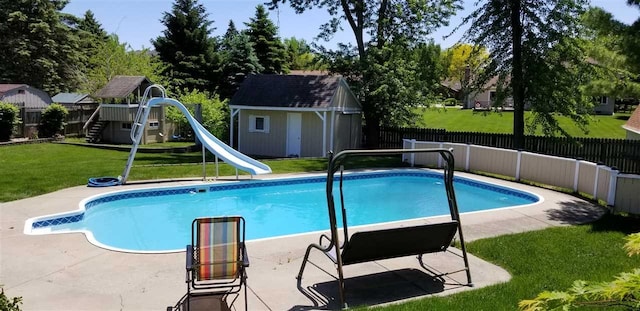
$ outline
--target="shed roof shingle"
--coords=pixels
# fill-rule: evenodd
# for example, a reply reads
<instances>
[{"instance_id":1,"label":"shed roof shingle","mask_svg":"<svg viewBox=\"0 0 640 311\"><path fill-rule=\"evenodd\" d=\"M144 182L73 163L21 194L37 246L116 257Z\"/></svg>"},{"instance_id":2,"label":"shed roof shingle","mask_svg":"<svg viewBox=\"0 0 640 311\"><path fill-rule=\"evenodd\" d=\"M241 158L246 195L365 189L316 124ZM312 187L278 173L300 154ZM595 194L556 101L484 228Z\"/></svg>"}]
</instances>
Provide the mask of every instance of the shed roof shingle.
<instances>
[{"instance_id":1,"label":"shed roof shingle","mask_svg":"<svg viewBox=\"0 0 640 311\"><path fill-rule=\"evenodd\" d=\"M95 94L95 97L100 98L124 98L133 92L138 87L144 82L150 85L150 81L144 76L115 76L101 89Z\"/></svg>"},{"instance_id":2,"label":"shed roof shingle","mask_svg":"<svg viewBox=\"0 0 640 311\"><path fill-rule=\"evenodd\" d=\"M231 105L250 106L273 107L304 108L325 108L330 106L334 95L339 85L341 77L324 75L277 75L251 75L246 79L231 100Z\"/></svg>"},{"instance_id":3,"label":"shed roof shingle","mask_svg":"<svg viewBox=\"0 0 640 311\"><path fill-rule=\"evenodd\" d=\"M625 124L625 128L631 129L637 132L640 132L640 105L638 105L628 120Z\"/></svg>"}]
</instances>

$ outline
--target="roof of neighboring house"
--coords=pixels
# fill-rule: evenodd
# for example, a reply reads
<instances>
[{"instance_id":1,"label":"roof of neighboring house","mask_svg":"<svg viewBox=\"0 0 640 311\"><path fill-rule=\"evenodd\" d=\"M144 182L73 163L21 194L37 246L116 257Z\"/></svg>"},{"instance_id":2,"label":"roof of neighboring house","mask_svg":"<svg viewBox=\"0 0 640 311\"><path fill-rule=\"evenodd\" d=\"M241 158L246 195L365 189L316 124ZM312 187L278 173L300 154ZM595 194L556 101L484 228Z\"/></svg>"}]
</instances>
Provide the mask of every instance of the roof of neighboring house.
<instances>
[{"instance_id":1,"label":"roof of neighboring house","mask_svg":"<svg viewBox=\"0 0 640 311\"><path fill-rule=\"evenodd\" d=\"M101 89L95 94L95 97L100 98L125 98L139 87L142 83L150 84L151 82L144 76L115 76Z\"/></svg>"},{"instance_id":2,"label":"roof of neighboring house","mask_svg":"<svg viewBox=\"0 0 640 311\"><path fill-rule=\"evenodd\" d=\"M460 82L447 79L448 80L445 80L440 83L442 86L447 88L453 91L457 92L461 91L462 87Z\"/></svg>"},{"instance_id":3,"label":"roof of neighboring house","mask_svg":"<svg viewBox=\"0 0 640 311\"><path fill-rule=\"evenodd\" d=\"M326 108L332 105L332 99L337 90L342 78L338 76L320 75L280 75L270 74L268 75L251 75L245 80L231 100L231 105L273 107L306 108Z\"/></svg>"},{"instance_id":4,"label":"roof of neighboring house","mask_svg":"<svg viewBox=\"0 0 640 311\"><path fill-rule=\"evenodd\" d=\"M624 126L625 129L640 133L640 105L638 105Z\"/></svg>"},{"instance_id":5,"label":"roof of neighboring house","mask_svg":"<svg viewBox=\"0 0 640 311\"><path fill-rule=\"evenodd\" d=\"M0 96L1 96L5 93L14 89L22 87L27 87L27 85L25 84L0 84Z\"/></svg>"},{"instance_id":6,"label":"roof of neighboring house","mask_svg":"<svg viewBox=\"0 0 640 311\"><path fill-rule=\"evenodd\" d=\"M71 93L60 93L52 97L52 101L56 103L65 104L75 104L90 103L94 103L93 99L89 98L89 94Z\"/></svg>"}]
</instances>

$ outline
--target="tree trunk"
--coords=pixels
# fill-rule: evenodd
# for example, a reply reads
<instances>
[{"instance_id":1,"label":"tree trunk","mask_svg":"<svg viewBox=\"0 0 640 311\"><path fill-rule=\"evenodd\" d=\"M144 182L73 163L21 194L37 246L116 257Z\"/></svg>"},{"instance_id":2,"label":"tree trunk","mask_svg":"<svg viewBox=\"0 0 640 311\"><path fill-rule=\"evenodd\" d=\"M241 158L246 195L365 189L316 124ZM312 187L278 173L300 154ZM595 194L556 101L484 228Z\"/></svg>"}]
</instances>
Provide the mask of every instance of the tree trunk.
<instances>
[{"instance_id":1,"label":"tree trunk","mask_svg":"<svg viewBox=\"0 0 640 311\"><path fill-rule=\"evenodd\" d=\"M374 116L372 116L365 113L366 124L365 129L366 130L365 135L366 139L364 149L378 149L380 144L380 128L381 130L380 121Z\"/></svg>"},{"instance_id":2,"label":"tree trunk","mask_svg":"<svg viewBox=\"0 0 640 311\"><path fill-rule=\"evenodd\" d=\"M523 65L522 54L522 36L523 32L521 18L521 0L511 0L510 3L511 16L513 64L512 63L511 83L513 91L514 111L513 136L513 148L518 149L524 149L524 83Z\"/></svg>"}]
</instances>

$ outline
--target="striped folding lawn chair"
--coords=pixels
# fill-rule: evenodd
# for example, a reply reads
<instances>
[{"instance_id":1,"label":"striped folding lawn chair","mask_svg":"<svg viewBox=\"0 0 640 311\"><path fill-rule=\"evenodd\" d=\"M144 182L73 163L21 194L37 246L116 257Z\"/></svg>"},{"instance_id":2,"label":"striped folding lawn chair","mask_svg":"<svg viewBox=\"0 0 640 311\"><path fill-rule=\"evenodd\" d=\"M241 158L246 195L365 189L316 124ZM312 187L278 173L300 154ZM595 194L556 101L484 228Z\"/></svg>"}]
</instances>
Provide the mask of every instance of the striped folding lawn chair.
<instances>
[{"instance_id":1,"label":"striped folding lawn chair","mask_svg":"<svg viewBox=\"0 0 640 311\"><path fill-rule=\"evenodd\" d=\"M237 216L223 217L197 218L192 223L192 235L191 244L187 245L186 258L186 280L188 288L186 298L186 309L189 310L189 302L194 298L200 298L204 296L215 296L225 302L227 306L232 306L240 295L240 291L244 292L245 308L247 311L246 268L250 265L245 246L245 223L244 218ZM234 298L229 302L227 298L231 296Z\"/></svg>"}]
</instances>

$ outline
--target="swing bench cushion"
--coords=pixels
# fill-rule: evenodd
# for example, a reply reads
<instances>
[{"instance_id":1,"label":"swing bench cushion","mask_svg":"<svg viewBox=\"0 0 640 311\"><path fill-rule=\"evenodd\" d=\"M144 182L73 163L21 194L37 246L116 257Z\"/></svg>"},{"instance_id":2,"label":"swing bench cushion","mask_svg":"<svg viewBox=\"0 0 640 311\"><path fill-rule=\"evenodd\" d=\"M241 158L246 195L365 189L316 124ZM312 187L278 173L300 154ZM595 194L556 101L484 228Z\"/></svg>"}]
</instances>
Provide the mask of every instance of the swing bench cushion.
<instances>
[{"instance_id":1,"label":"swing bench cushion","mask_svg":"<svg viewBox=\"0 0 640 311\"><path fill-rule=\"evenodd\" d=\"M458 221L456 221L407 227L358 232L354 233L344 247L342 251L342 264L346 265L391 258L445 251L451 243L458 229ZM335 253L329 256L336 262Z\"/></svg>"}]
</instances>

